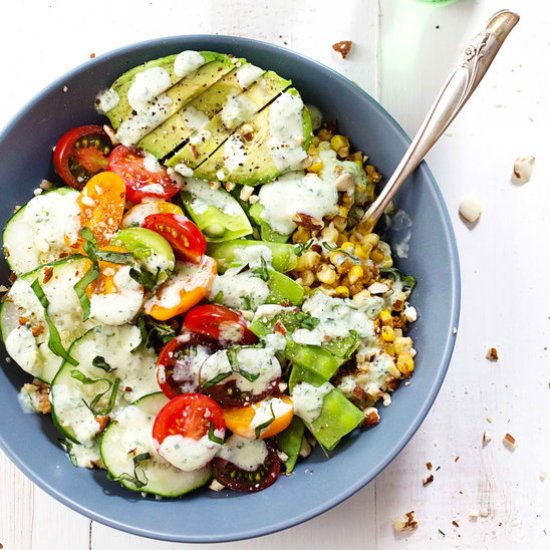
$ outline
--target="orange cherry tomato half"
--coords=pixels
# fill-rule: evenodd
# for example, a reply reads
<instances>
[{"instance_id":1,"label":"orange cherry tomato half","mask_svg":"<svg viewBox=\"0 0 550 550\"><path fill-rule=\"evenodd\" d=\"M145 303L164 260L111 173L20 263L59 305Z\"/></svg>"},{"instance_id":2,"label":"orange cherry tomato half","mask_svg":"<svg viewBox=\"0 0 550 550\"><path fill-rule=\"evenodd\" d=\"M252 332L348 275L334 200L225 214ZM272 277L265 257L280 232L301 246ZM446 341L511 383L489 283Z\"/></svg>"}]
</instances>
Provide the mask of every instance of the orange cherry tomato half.
<instances>
[{"instance_id":1,"label":"orange cherry tomato half","mask_svg":"<svg viewBox=\"0 0 550 550\"><path fill-rule=\"evenodd\" d=\"M170 279L159 288L153 297L146 302L144 309L147 314L158 320L164 321L181 314L190 309L200 301L207 297L217 272L217 262L208 256L203 256L199 264L187 262L177 262L174 272Z\"/></svg>"},{"instance_id":2,"label":"orange cherry tomato half","mask_svg":"<svg viewBox=\"0 0 550 550\"><path fill-rule=\"evenodd\" d=\"M158 164L151 167L146 162L147 154L142 150L122 145L118 145L110 154L108 162L109 170L118 174L126 181L127 200L133 203L139 203L143 198L150 197L161 199L169 199L176 195L181 189L181 184L175 178L171 177L166 169Z\"/></svg>"},{"instance_id":3,"label":"orange cherry tomato half","mask_svg":"<svg viewBox=\"0 0 550 550\"><path fill-rule=\"evenodd\" d=\"M125 203L125 183L121 177L111 172L101 172L91 178L82 190L77 200L81 211L80 220L80 226L90 229L97 241L99 246L107 245L115 232L119 229L123 218Z\"/></svg>"},{"instance_id":4,"label":"orange cherry tomato half","mask_svg":"<svg viewBox=\"0 0 550 550\"><path fill-rule=\"evenodd\" d=\"M219 349L219 344L215 341L200 335L187 332L174 338L163 347L158 357L156 370L157 380L162 391L168 398L173 398L180 394L195 391L198 386L198 375L195 363L199 351L206 352L209 356Z\"/></svg>"},{"instance_id":5,"label":"orange cherry tomato half","mask_svg":"<svg viewBox=\"0 0 550 550\"><path fill-rule=\"evenodd\" d=\"M55 170L66 184L78 190L82 189L92 176L108 169L108 158L112 148L112 143L102 126L96 125L87 125L72 129L63 135L56 145L53 159Z\"/></svg>"},{"instance_id":6,"label":"orange cherry tomato half","mask_svg":"<svg viewBox=\"0 0 550 550\"><path fill-rule=\"evenodd\" d=\"M173 203L156 199L144 199L142 202L129 209L124 216L122 223L123 227L142 226L143 222L147 216L154 214L166 213L179 214L183 216L183 211L179 206Z\"/></svg>"},{"instance_id":7,"label":"orange cherry tomato half","mask_svg":"<svg viewBox=\"0 0 550 550\"><path fill-rule=\"evenodd\" d=\"M224 410L224 418L227 426L233 433L249 439L267 438L272 437L286 429L291 423L293 416L293 404L292 400L289 396L283 395L279 397L272 397L265 400L248 406L229 408ZM261 419L255 421L257 415L260 415Z\"/></svg>"},{"instance_id":8,"label":"orange cherry tomato half","mask_svg":"<svg viewBox=\"0 0 550 550\"><path fill-rule=\"evenodd\" d=\"M210 431L212 424L215 431L224 435L226 427L221 407L214 401L205 395L193 393L188 393L173 398L159 411L153 425L152 435L157 444L161 444L165 438L171 435L179 435L199 440Z\"/></svg>"},{"instance_id":9,"label":"orange cherry tomato half","mask_svg":"<svg viewBox=\"0 0 550 550\"><path fill-rule=\"evenodd\" d=\"M240 314L224 306L220 305L209 304L195 307L187 313L184 321L183 328L193 333L200 334L218 341L222 344L252 344L256 342L257 338L248 328L246 321Z\"/></svg>"},{"instance_id":10,"label":"orange cherry tomato half","mask_svg":"<svg viewBox=\"0 0 550 550\"><path fill-rule=\"evenodd\" d=\"M146 217L143 223L143 227L155 231L165 238L171 245L177 258L198 263L206 251L206 242L205 238L197 226L183 215L165 213L167 214L154 214Z\"/></svg>"}]
</instances>

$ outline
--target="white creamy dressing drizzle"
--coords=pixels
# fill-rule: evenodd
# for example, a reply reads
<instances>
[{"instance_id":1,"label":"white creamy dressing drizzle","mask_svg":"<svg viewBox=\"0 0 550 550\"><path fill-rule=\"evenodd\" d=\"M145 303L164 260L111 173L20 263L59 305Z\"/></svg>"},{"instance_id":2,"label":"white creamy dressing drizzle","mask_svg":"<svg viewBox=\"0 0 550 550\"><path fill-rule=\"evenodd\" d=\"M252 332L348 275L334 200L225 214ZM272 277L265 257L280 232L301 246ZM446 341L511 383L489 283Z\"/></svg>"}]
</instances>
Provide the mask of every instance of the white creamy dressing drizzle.
<instances>
[{"instance_id":1,"label":"white creamy dressing drizzle","mask_svg":"<svg viewBox=\"0 0 550 550\"><path fill-rule=\"evenodd\" d=\"M187 179L183 190L191 193L191 200L189 204L190 208L196 213L201 214L207 211L209 207L214 207L226 215L237 217L243 214L242 209L238 203L228 192L221 188L215 189L209 186L205 181L192 179Z\"/></svg>"},{"instance_id":2,"label":"white creamy dressing drizzle","mask_svg":"<svg viewBox=\"0 0 550 550\"><path fill-rule=\"evenodd\" d=\"M352 330L357 332L358 336L362 338L371 337L374 333L374 324L365 312L357 308L352 300L330 297L322 292L315 292L304 300L302 310L320 321L318 325L311 330L300 328L295 331L293 336L295 343L315 345L319 346L328 341L348 336Z\"/></svg>"},{"instance_id":3,"label":"white creamy dressing drizzle","mask_svg":"<svg viewBox=\"0 0 550 550\"><path fill-rule=\"evenodd\" d=\"M150 200L148 201L144 201L133 207L129 213L124 216L122 226L125 227L138 227L142 225L146 217L150 215L159 213L158 200Z\"/></svg>"},{"instance_id":4,"label":"white creamy dressing drizzle","mask_svg":"<svg viewBox=\"0 0 550 550\"><path fill-rule=\"evenodd\" d=\"M183 78L189 75L205 64L205 59L199 52L191 50L186 50L177 55L174 62L174 74L179 77Z\"/></svg>"},{"instance_id":5,"label":"white creamy dressing drizzle","mask_svg":"<svg viewBox=\"0 0 550 550\"><path fill-rule=\"evenodd\" d=\"M146 153L143 159L143 165L146 170L152 173L160 172L162 168L157 158L150 153Z\"/></svg>"},{"instance_id":6,"label":"white creamy dressing drizzle","mask_svg":"<svg viewBox=\"0 0 550 550\"><path fill-rule=\"evenodd\" d=\"M251 64L247 63L241 67L236 71L236 77L240 87L243 89L245 89L249 87L259 79L265 72L265 70L261 68Z\"/></svg>"},{"instance_id":7,"label":"white creamy dressing drizzle","mask_svg":"<svg viewBox=\"0 0 550 550\"><path fill-rule=\"evenodd\" d=\"M193 174L193 169L188 166L184 163L178 163L178 164L174 166L174 170L182 176L185 177L191 177Z\"/></svg>"},{"instance_id":8,"label":"white creamy dressing drizzle","mask_svg":"<svg viewBox=\"0 0 550 550\"><path fill-rule=\"evenodd\" d=\"M237 95L231 94L227 99L225 104L221 112L220 116L224 125L228 129L232 129L238 125L249 120L256 113L257 109L255 102L243 94Z\"/></svg>"},{"instance_id":9,"label":"white creamy dressing drizzle","mask_svg":"<svg viewBox=\"0 0 550 550\"><path fill-rule=\"evenodd\" d=\"M218 452L218 456L230 462L239 468L246 471L255 471L264 463L268 455L267 447L263 440L251 440L233 434L225 443Z\"/></svg>"},{"instance_id":10,"label":"white creamy dressing drizzle","mask_svg":"<svg viewBox=\"0 0 550 550\"><path fill-rule=\"evenodd\" d=\"M70 243L76 242L80 228L80 208L77 202L78 193L69 192L65 194L57 192L51 192L34 197L27 205L23 213L23 221L32 228L35 234L34 245L39 252L40 263L59 258L59 253L70 250L64 241L66 235Z\"/></svg>"},{"instance_id":11,"label":"white creamy dressing drizzle","mask_svg":"<svg viewBox=\"0 0 550 550\"><path fill-rule=\"evenodd\" d=\"M290 234L297 226L293 220L297 213L306 214L320 220L325 216L337 213L338 199L338 193L335 183L338 177L343 173L349 173L356 177L352 163L338 161L335 151L320 151L320 158L323 163L323 168L320 178L316 173L305 174L301 172L291 172L268 184L262 186L259 193L259 203L264 207L261 216L276 232L283 234ZM280 200L281 196L288 197L284 202Z\"/></svg>"},{"instance_id":12,"label":"white creamy dressing drizzle","mask_svg":"<svg viewBox=\"0 0 550 550\"><path fill-rule=\"evenodd\" d=\"M270 292L268 284L259 277L256 276L248 270L241 273L241 267L229 268L222 276L216 276L210 292L210 299L212 300L221 293L221 302L225 305L235 309L254 310L259 306L264 303Z\"/></svg>"},{"instance_id":13,"label":"white creamy dressing drizzle","mask_svg":"<svg viewBox=\"0 0 550 550\"><path fill-rule=\"evenodd\" d=\"M5 340L6 351L17 363L21 368L27 372L34 372L34 369L38 362L38 355L39 353L38 344L32 333L31 328L26 325L19 325L8 334Z\"/></svg>"},{"instance_id":14,"label":"white creamy dressing drizzle","mask_svg":"<svg viewBox=\"0 0 550 550\"><path fill-rule=\"evenodd\" d=\"M257 308L254 316L253 321L264 319L270 319L282 313L286 312L297 311L297 307L283 306L276 304L263 304Z\"/></svg>"},{"instance_id":15,"label":"white creamy dressing drizzle","mask_svg":"<svg viewBox=\"0 0 550 550\"><path fill-rule=\"evenodd\" d=\"M243 436L252 439L256 438L256 429L277 418L279 418L286 414L293 409L293 405L277 397L263 400L253 405L255 413L250 425L250 429L245 433L241 434ZM269 428L269 424L260 431L262 433Z\"/></svg>"},{"instance_id":16,"label":"white creamy dressing drizzle","mask_svg":"<svg viewBox=\"0 0 550 550\"><path fill-rule=\"evenodd\" d=\"M207 434L198 440L178 434L167 436L162 442L158 448L158 453L173 466L179 469L187 472L197 470L204 467L214 458L221 447L221 445L210 440ZM223 439L225 434L225 430L215 430L214 435L219 438Z\"/></svg>"},{"instance_id":17,"label":"white creamy dressing drizzle","mask_svg":"<svg viewBox=\"0 0 550 550\"><path fill-rule=\"evenodd\" d=\"M245 163L247 155L243 142L238 135L233 135L225 142L224 149L224 167L230 174Z\"/></svg>"},{"instance_id":18,"label":"white creamy dressing drizzle","mask_svg":"<svg viewBox=\"0 0 550 550\"><path fill-rule=\"evenodd\" d=\"M252 269L262 266L262 259L269 265L271 265L273 255L271 249L264 245L253 245L236 249L234 262L243 265L248 265Z\"/></svg>"},{"instance_id":19,"label":"white creamy dressing drizzle","mask_svg":"<svg viewBox=\"0 0 550 550\"><path fill-rule=\"evenodd\" d=\"M170 74L167 70L161 67L152 67L136 74L134 80L127 93L128 101L131 107L138 112L146 109L154 99L173 85L172 84Z\"/></svg>"},{"instance_id":20,"label":"white creamy dressing drizzle","mask_svg":"<svg viewBox=\"0 0 550 550\"><path fill-rule=\"evenodd\" d=\"M306 422L310 424L314 422L321 414L324 398L334 388L331 384L326 382L320 386L315 386L305 382L301 382L296 385L292 392L292 398L294 405L294 413Z\"/></svg>"},{"instance_id":21,"label":"white creamy dressing drizzle","mask_svg":"<svg viewBox=\"0 0 550 550\"><path fill-rule=\"evenodd\" d=\"M203 364L210 355L210 350L204 346L200 345L188 348L188 354L181 360L177 359L174 366L172 378L180 387L183 393L195 391L199 385L199 376L200 370ZM157 375L160 383L166 380L164 370L158 370Z\"/></svg>"},{"instance_id":22,"label":"white creamy dressing drizzle","mask_svg":"<svg viewBox=\"0 0 550 550\"><path fill-rule=\"evenodd\" d=\"M278 170L296 170L300 167L303 160L307 157L307 153L302 146L304 141L303 130L303 117L302 113L304 106L301 97L284 91L269 108L269 123L270 133L268 144L271 156Z\"/></svg>"},{"instance_id":23,"label":"white creamy dressing drizzle","mask_svg":"<svg viewBox=\"0 0 550 550\"><path fill-rule=\"evenodd\" d=\"M176 262L175 269L170 279L160 287L156 294L145 303L145 312L149 311L155 305L166 308L175 308L180 302L180 297L182 292L188 292L198 287L209 289L211 285L212 273L212 267L211 260L205 256L199 265L188 262Z\"/></svg>"},{"instance_id":24,"label":"white creamy dressing drizzle","mask_svg":"<svg viewBox=\"0 0 550 550\"><path fill-rule=\"evenodd\" d=\"M101 462L101 458L98 444L87 447L73 443L68 451L68 453L76 467L92 469L97 464Z\"/></svg>"},{"instance_id":25,"label":"white creamy dressing drizzle","mask_svg":"<svg viewBox=\"0 0 550 550\"><path fill-rule=\"evenodd\" d=\"M226 383L230 381L235 381L238 389L244 392L250 392L256 395L264 392L269 383L281 376L281 367L279 362L275 356L275 351L270 348L263 348L241 347L237 352L237 360L239 368L253 375L257 375L257 378L253 381L248 380L241 375L232 372L232 367L228 359L227 350L221 350L212 355L203 363L201 371L201 382L207 382L222 374L232 373L221 383Z\"/></svg>"},{"instance_id":26,"label":"white creamy dressing drizzle","mask_svg":"<svg viewBox=\"0 0 550 550\"><path fill-rule=\"evenodd\" d=\"M182 117L189 129L194 133L190 136L189 141L192 145L196 145L210 138L211 134L208 130L204 129L210 120L206 114L192 106L189 106L182 111Z\"/></svg>"},{"instance_id":27,"label":"white creamy dressing drizzle","mask_svg":"<svg viewBox=\"0 0 550 550\"><path fill-rule=\"evenodd\" d=\"M143 287L130 276L131 266L120 266L114 276L114 281L117 291L112 293L99 294L93 293L90 300L91 308L91 317L104 324L109 325L123 325L132 321L141 308L144 296L144 292Z\"/></svg>"},{"instance_id":28,"label":"white creamy dressing drizzle","mask_svg":"<svg viewBox=\"0 0 550 550\"><path fill-rule=\"evenodd\" d=\"M120 100L120 98L115 89L109 88L98 93L96 97L96 110L101 114L106 114L117 106Z\"/></svg>"}]
</instances>

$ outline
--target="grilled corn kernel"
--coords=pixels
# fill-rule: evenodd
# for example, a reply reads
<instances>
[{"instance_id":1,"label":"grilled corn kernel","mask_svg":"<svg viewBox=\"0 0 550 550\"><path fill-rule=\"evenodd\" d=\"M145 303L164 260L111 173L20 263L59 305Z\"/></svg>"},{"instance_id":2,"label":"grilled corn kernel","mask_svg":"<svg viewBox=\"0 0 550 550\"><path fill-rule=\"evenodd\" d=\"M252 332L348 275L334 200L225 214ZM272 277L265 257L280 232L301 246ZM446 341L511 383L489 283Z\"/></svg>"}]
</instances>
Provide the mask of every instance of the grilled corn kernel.
<instances>
[{"instance_id":1,"label":"grilled corn kernel","mask_svg":"<svg viewBox=\"0 0 550 550\"><path fill-rule=\"evenodd\" d=\"M410 377L414 369L414 360L410 352L403 352L399 354L397 361L397 367L402 374L406 377Z\"/></svg>"},{"instance_id":2,"label":"grilled corn kernel","mask_svg":"<svg viewBox=\"0 0 550 550\"><path fill-rule=\"evenodd\" d=\"M340 285L335 288L335 292L336 296L343 298L348 298L349 296L349 290L346 286Z\"/></svg>"},{"instance_id":3,"label":"grilled corn kernel","mask_svg":"<svg viewBox=\"0 0 550 550\"><path fill-rule=\"evenodd\" d=\"M377 183L381 181L381 176L373 165L367 164L365 168L365 170L370 181L374 182L372 183Z\"/></svg>"},{"instance_id":4,"label":"grilled corn kernel","mask_svg":"<svg viewBox=\"0 0 550 550\"><path fill-rule=\"evenodd\" d=\"M347 160L351 161L355 161L357 160L361 162L362 162L362 156L363 156L362 152L358 151L356 151L348 156Z\"/></svg>"},{"instance_id":5,"label":"grilled corn kernel","mask_svg":"<svg viewBox=\"0 0 550 550\"><path fill-rule=\"evenodd\" d=\"M325 240L329 242L336 242L338 238L339 234L338 232L334 227L332 221L329 225L324 228L323 229L321 233L321 237Z\"/></svg>"},{"instance_id":6,"label":"grilled corn kernel","mask_svg":"<svg viewBox=\"0 0 550 550\"><path fill-rule=\"evenodd\" d=\"M394 332L392 327L386 325L382 327L381 334L382 339L386 342L393 342L395 338Z\"/></svg>"},{"instance_id":7,"label":"grilled corn kernel","mask_svg":"<svg viewBox=\"0 0 550 550\"><path fill-rule=\"evenodd\" d=\"M343 250L352 254L355 252L355 245L352 243L348 241L346 241L339 247Z\"/></svg>"},{"instance_id":8,"label":"grilled corn kernel","mask_svg":"<svg viewBox=\"0 0 550 550\"><path fill-rule=\"evenodd\" d=\"M314 283L314 273L310 270L305 270L300 274L301 276L301 285L309 287L310 286Z\"/></svg>"},{"instance_id":9,"label":"grilled corn kernel","mask_svg":"<svg viewBox=\"0 0 550 550\"><path fill-rule=\"evenodd\" d=\"M308 148L308 155L313 157L317 155L319 150L318 149L319 140L318 139L316 144L315 144L312 142Z\"/></svg>"},{"instance_id":10,"label":"grilled corn kernel","mask_svg":"<svg viewBox=\"0 0 550 550\"><path fill-rule=\"evenodd\" d=\"M317 252L310 250L306 250L302 255L297 258L297 264L295 270L298 271L310 270L316 266L320 263L320 256Z\"/></svg>"},{"instance_id":11,"label":"grilled corn kernel","mask_svg":"<svg viewBox=\"0 0 550 550\"><path fill-rule=\"evenodd\" d=\"M395 365L396 364L392 361L390 364L388 361L387 371L390 375L397 379L401 378L402 374L401 373Z\"/></svg>"},{"instance_id":12,"label":"grilled corn kernel","mask_svg":"<svg viewBox=\"0 0 550 550\"><path fill-rule=\"evenodd\" d=\"M362 244L365 245L369 245L372 247L376 247L380 240L380 236L374 233L369 233L363 237L363 241Z\"/></svg>"},{"instance_id":13,"label":"grilled corn kernel","mask_svg":"<svg viewBox=\"0 0 550 550\"><path fill-rule=\"evenodd\" d=\"M397 336L394 341L395 351L398 355L404 352L410 352L412 348L413 343L411 337L405 337Z\"/></svg>"},{"instance_id":14,"label":"grilled corn kernel","mask_svg":"<svg viewBox=\"0 0 550 550\"><path fill-rule=\"evenodd\" d=\"M337 134L331 138L330 142L332 149L336 151L339 157L343 158L348 156L349 154L350 143L348 137Z\"/></svg>"},{"instance_id":15,"label":"grilled corn kernel","mask_svg":"<svg viewBox=\"0 0 550 550\"><path fill-rule=\"evenodd\" d=\"M385 343L384 347L385 351L385 353L392 357L395 355L395 351L394 344L390 342L391 343Z\"/></svg>"},{"instance_id":16,"label":"grilled corn kernel","mask_svg":"<svg viewBox=\"0 0 550 550\"><path fill-rule=\"evenodd\" d=\"M342 232L345 231L347 224L347 219L341 216L336 216L333 220L334 225L338 231Z\"/></svg>"},{"instance_id":17,"label":"grilled corn kernel","mask_svg":"<svg viewBox=\"0 0 550 550\"><path fill-rule=\"evenodd\" d=\"M341 264L346 260L347 256L341 252L337 251L335 251L330 253L329 258L330 262L335 266L337 266Z\"/></svg>"},{"instance_id":18,"label":"grilled corn kernel","mask_svg":"<svg viewBox=\"0 0 550 550\"><path fill-rule=\"evenodd\" d=\"M328 141L331 139L332 135L331 131L329 129L325 128L321 128L318 133L318 138L322 141Z\"/></svg>"},{"instance_id":19,"label":"grilled corn kernel","mask_svg":"<svg viewBox=\"0 0 550 550\"><path fill-rule=\"evenodd\" d=\"M320 173L322 170L324 165L323 162L318 159L314 159L313 163L307 168L307 171L311 173Z\"/></svg>"},{"instance_id":20,"label":"grilled corn kernel","mask_svg":"<svg viewBox=\"0 0 550 550\"><path fill-rule=\"evenodd\" d=\"M359 245L356 245L355 250L355 255L360 259L364 260L369 259L370 251L371 250L366 251L364 247Z\"/></svg>"},{"instance_id":21,"label":"grilled corn kernel","mask_svg":"<svg viewBox=\"0 0 550 550\"><path fill-rule=\"evenodd\" d=\"M354 265L350 270L348 274L348 277L350 284L354 284L364 276L364 272L362 267L357 265Z\"/></svg>"},{"instance_id":22,"label":"grilled corn kernel","mask_svg":"<svg viewBox=\"0 0 550 550\"><path fill-rule=\"evenodd\" d=\"M379 249L378 248L374 248L371 253L370 257L375 263L379 264L383 262L385 258L385 256L383 252Z\"/></svg>"},{"instance_id":23,"label":"grilled corn kernel","mask_svg":"<svg viewBox=\"0 0 550 550\"><path fill-rule=\"evenodd\" d=\"M296 230L292 236L292 241L295 243L305 243L311 238L311 234L309 230L302 226L299 226Z\"/></svg>"},{"instance_id":24,"label":"grilled corn kernel","mask_svg":"<svg viewBox=\"0 0 550 550\"><path fill-rule=\"evenodd\" d=\"M338 237L336 241L336 242L339 247L345 242L348 240L345 234L343 233L339 233Z\"/></svg>"},{"instance_id":25,"label":"grilled corn kernel","mask_svg":"<svg viewBox=\"0 0 550 550\"><path fill-rule=\"evenodd\" d=\"M387 309L385 309L381 311L379 316L380 320L383 325L391 325L392 323L392 317L391 312Z\"/></svg>"},{"instance_id":26,"label":"grilled corn kernel","mask_svg":"<svg viewBox=\"0 0 550 550\"><path fill-rule=\"evenodd\" d=\"M328 285L331 285L335 283L337 278L336 273L334 267L325 264L321 266L316 276L319 281Z\"/></svg>"},{"instance_id":27,"label":"grilled corn kernel","mask_svg":"<svg viewBox=\"0 0 550 550\"><path fill-rule=\"evenodd\" d=\"M338 215L344 218L347 218L349 213L349 208L341 205L339 206L338 207Z\"/></svg>"}]
</instances>

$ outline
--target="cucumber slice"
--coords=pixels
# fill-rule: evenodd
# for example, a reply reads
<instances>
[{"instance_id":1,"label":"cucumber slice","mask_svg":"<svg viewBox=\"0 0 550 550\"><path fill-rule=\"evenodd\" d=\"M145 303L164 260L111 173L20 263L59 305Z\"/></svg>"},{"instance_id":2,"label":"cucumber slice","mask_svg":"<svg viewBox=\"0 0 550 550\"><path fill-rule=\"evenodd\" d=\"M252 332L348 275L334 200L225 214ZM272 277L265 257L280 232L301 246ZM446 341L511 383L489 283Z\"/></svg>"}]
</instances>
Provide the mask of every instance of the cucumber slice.
<instances>
[{"instance_id":1,"label":"cucumber slice","mask_svg":"<svg viewBox=\"0 0 550 550\"><path fill-rule=\"evenodd\" d=\"M152 436L153 422L160 409L168 402L168 398L161 393L154 393L143 397L120 411L102 436L100 450L103 462L110 475L125 487L133 491L143 492L171 498L178 497L202 486L208 482L211 476L209 467L190 472L185 472L174 467L157 454L154 448Z\"/></svg>"},{"instance_id":2,"label":"cucumber slice","mask_svg":"<svg viewBox=\"0 0 550 550\"><path fill-rule=\"evenodd\" d=\"M71 346L70 353L78 362L78 367L65 362L53 380L50 391L50 398L52 405L52 415L59 430L70 440L85 446L92 446L95 437L101 432L101 427L95 418L105 416L112 417L132 401L158 390L155 372L156 354L148 349L133 352L141 343L141 335L138 327L131 325L121 326L98 326L90 330Z\"/></svg>"},{"instance_id":3,"label":"cucumber slice","mask_svg":"<svg viewBox=\"0 0 550 550\"><path fill-rule=\"evenodd\" d=\"M49 302L48 313L59 333L62 345L67 349L72 343L96 323L91 320L82 322L82 308L73 287L82 277L90 265L89 260L79 255L42 266L18 278L11 288L4 301L0 314L0 327L4 343L9 354L23 370L45 382L50 383L60 367L62 360L48 348L49 331L44 316L44 309L30 286L37 278Z\"/></svg>"},{"instance_id":4,"label":"cucumber slice","mask_svg":"<svg viewBox=\"0 0 550 550\"><path fill-rule=\"evenodd\" d=\"M33 198L13 215L6 225L3 232L3 250L9 267L18 275L33 270L39 265L58 260L62 253L72 252L64 243L64 233L74 231L75 216L79 216L80 210L76 202L78 191L68 187L64 187L50 191Z\"/></svg>"}]
</instances>

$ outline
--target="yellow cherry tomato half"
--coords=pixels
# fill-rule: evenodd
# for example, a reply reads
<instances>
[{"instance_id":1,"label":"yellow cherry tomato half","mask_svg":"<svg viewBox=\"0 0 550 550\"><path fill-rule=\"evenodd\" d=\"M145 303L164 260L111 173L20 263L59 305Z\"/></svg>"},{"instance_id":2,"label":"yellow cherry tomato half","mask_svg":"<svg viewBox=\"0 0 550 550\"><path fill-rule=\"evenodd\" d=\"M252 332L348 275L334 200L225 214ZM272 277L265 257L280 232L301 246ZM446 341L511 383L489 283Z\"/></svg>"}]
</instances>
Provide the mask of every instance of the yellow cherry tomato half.
<instances>
[{"instance_id":1,"label":"yellow cherry tomato half","mask_svg":"<svg viewBox=\"0 0 550 550\"><path fill-rule=\"evenodd\" d=\"M80 226L89 228L100 246L107 245L114 234L121 225L124 212L126 197L126 187L123 178L112 172L101 172L90 179L80 193L77 201L81 211L80 218Z\"/></svg>"},{"instance_id":2,"label":"yellow cherry tomato half","mask_svg":"<svg viewBox=\"0 0 550 550\"><path fill-rule=\"evenodd\" d=\"M176 262L175 270L170 279L159 288L153 297L146 302L144 308L147 314L160 321L164 321L183 313L207 297L217 274L217 262L206 255L201 258L200 263L196 264L191 262L181 261Z\"/></svg>"},{"instance_id":3,"label":"yellow cherry tomato half","mask_svg":"<svg viewBox=\"0 0 550 550\"><path fill-rule=\"evenodd\" d=\"M153 199L144 199L142 202L130 208L124 216L122 223L123 227L142 226L145 218L150 215L166 213L184 215L182 209L177 205L173 203L161 200Z\"/></svg>"},{"instance_id":4,"label":"yellow cherry tomato half","mask_svg":"<svg viewBox=\"0 0 550 550\"><path fill-rule=\"evenodd\" d=\"M257 403L241 407L236 407L224 409L224 418L227 428L231 430L234 434L250 439L267 438L272 437L286 429L291 423L293 416L293 403L291 398L285 394L279 397L271 397Z\"/></svg>"}]
</instances>

